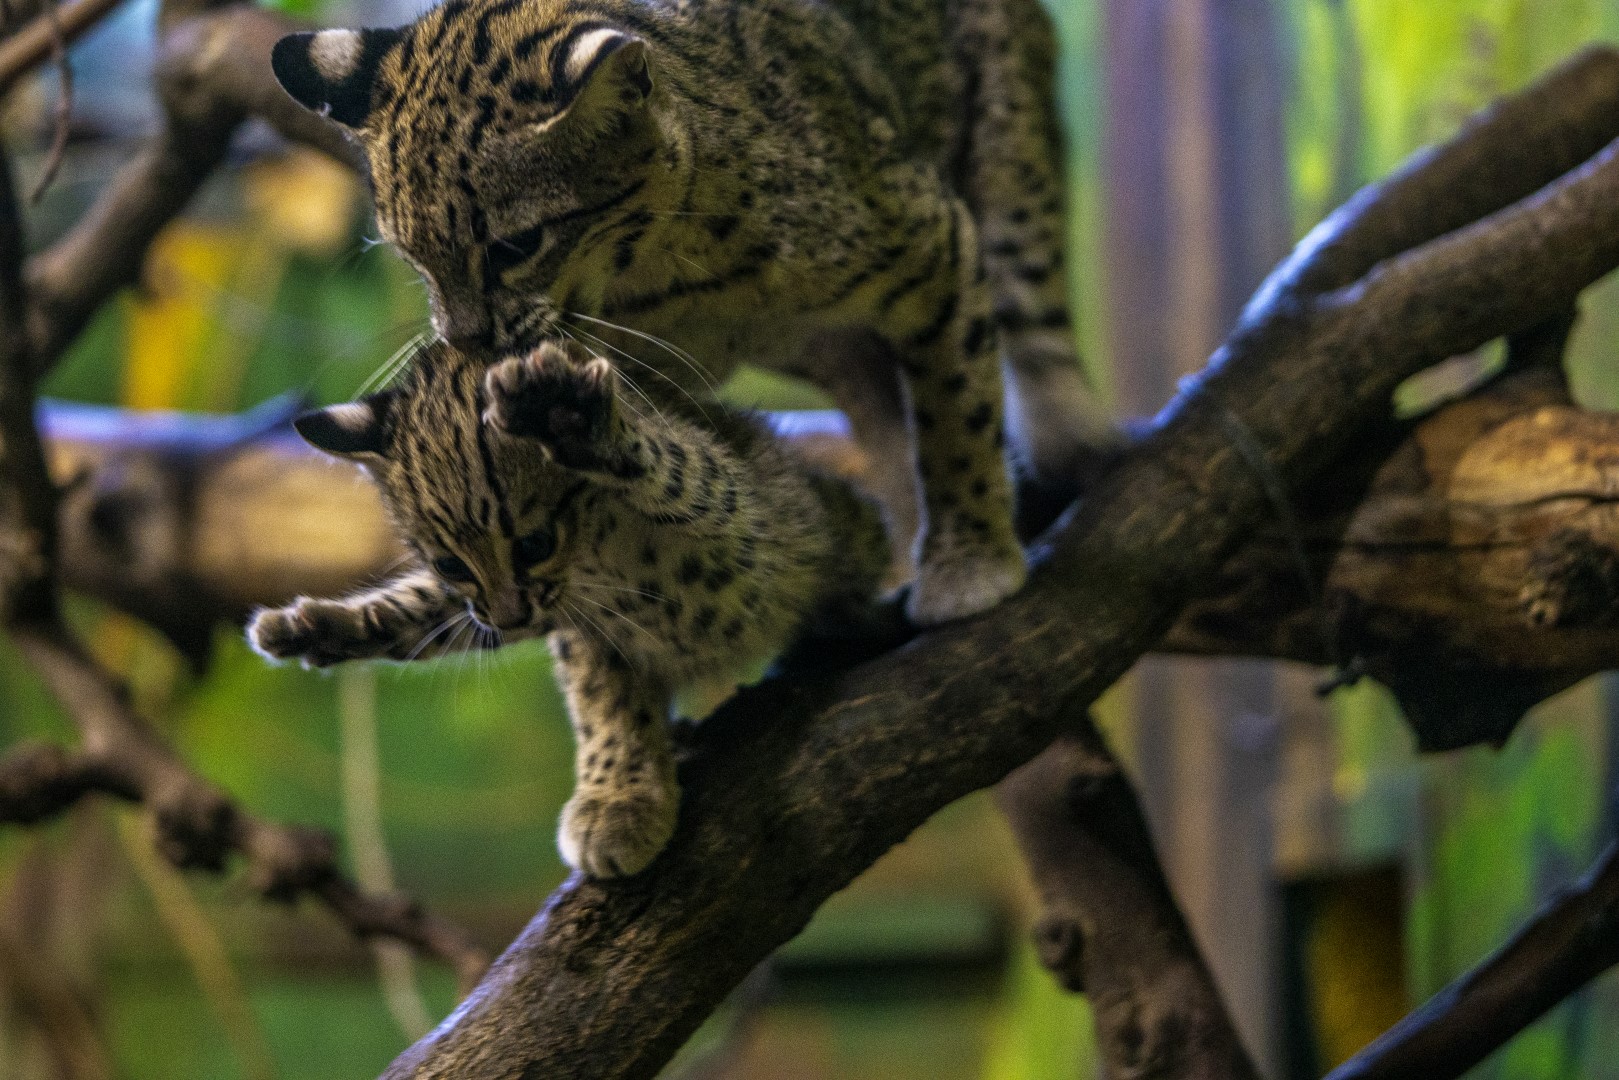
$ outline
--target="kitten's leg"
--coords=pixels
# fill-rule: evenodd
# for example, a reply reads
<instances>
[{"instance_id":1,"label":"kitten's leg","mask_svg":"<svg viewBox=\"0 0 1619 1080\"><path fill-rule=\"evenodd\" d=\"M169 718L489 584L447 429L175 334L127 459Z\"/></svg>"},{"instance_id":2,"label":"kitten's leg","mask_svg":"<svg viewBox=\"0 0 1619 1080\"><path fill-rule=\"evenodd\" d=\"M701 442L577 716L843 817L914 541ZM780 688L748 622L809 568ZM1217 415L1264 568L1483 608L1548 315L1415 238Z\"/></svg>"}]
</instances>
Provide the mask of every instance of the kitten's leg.
<instances>
[{"instance_id":1,"label":"kitten's leg","mask_svg":"<svg viewBox=\"0 0 1619 1080\"><path fill-rule=\"evenodd\" d=\"M921 624L935 624L988 609L1021 586L1027 573L1012 521L1012 491L1005 458L1001 379L989 293L981 269L974 225L964 204L949 198L936 257L937 275L906 290L879 313L880 329L897 352L911 409L924 522L917 549L918 575L908 604L911 617Z\"/></svg>"},{"instance_id":2,"label":"kitten's leg","mask_svg":"<svg viewBox=\"0 0 1619 1080\"><path fill-rule=\"evenodd\" d=\"M450 623L466 613L465 602L451 594L437 577L423 568L406 572L374 588L340 599L299 598L285 607L256 611L246 631L255 650L272 659L299 659L305 667L323 667L351 659L386 658L405 660L442 653L452 647Z\"/></svg>"},{"instance_id":3,"label":"kitten's leg","mask_svg":"<svg viewBox=\"0 0 1619 1080\"><path fill-rule=\"evenodd\" d=\"M1066 479L1093 466L1097 453L1118 439L1078 360L1069 310L1064 177L1065 153L1054 83L1057 49L1051 19L1037 0L964 0L958 20L962 55L974 58L976 94L962 189L977 222L1008 383L1008 420L1014 447L1026 470L1039 480Z\"/></svg>"},{"instance_id":4,"label":"kitten's leg","mask_svg":"<svg viewBox=\"0 0 1619 1080\"><path fill-rule=\"evenodd\" d=\"M591 476L594 481L616 488L641 511L664 522L683 526L698 534L731 536L736 530L738 519L752 514L758 499L753 472L731 447L711 431L675 417L647 412L638 415L618 405L618 375L606 359L575 360L559 345L546 344L527 356L505 360L491 368L486 378L486 421L508 434L540 440L559 464Z\"/></svg>"},{"instance_id":5,"label":"kitten's leg","mask_svg":"<svg viewBox=\"0 0 1619 1080\"><path fill-rule=\"evenodd\" d=\"M675 828L679 797L667 723L670 695L631 672L626 662L611 649L572 631L553 632L550 642L576 736L576 790L562 811L558 835L559 851L569 865L597 878L629 876L645 868L667 843Z\"/></svg>"}]
</instances>

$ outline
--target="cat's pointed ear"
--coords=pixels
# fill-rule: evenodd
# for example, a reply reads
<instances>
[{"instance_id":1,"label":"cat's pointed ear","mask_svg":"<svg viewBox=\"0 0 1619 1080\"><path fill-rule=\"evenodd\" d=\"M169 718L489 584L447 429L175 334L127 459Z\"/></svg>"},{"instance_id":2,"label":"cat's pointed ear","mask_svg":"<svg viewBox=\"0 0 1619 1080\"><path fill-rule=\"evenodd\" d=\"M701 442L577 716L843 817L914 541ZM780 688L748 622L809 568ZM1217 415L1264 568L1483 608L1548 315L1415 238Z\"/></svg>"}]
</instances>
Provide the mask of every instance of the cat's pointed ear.
<instances>
[{"instance_id":1,"label":"cat's pointed ear","mask_svg":"<svg viewBox=\"0 0 1619 1080\"><path fill-rule=\"evenodd\" d=\"M306 413L294 420L294 428L303 439L315 448L332 455L362 461L386 458L391 447L391 415L395 392L385 391L354 402L336 405Z\"/></svg>"},{"instance_id":2,"label":"cat's pointed ear","mask_svg":"<svg viewBox=\"0 0 1619 1080\"><path fill-rule=\"evenodd\" d=\"M300 32L283 37L274 45L271 58L273 73L287 94L304 106L352 129L364 128L370 111L379 66L388 49L404 35L401 29L332 29L315 32Z\"/></svg>"},{"instance_id":3,"label":"cat's pointed ear","mask_svg":"<svg viewBox=\"0 0 1619 1080\"><path fill-rule=\"evenodd\" d=\"M652 59L646 42L638 36L610 28L597 27L577 34L560 48L559 69L552 74L556 83L574 89L569 111L638 108L651 97L655 84Z\"/></svg>"}]
</instances>

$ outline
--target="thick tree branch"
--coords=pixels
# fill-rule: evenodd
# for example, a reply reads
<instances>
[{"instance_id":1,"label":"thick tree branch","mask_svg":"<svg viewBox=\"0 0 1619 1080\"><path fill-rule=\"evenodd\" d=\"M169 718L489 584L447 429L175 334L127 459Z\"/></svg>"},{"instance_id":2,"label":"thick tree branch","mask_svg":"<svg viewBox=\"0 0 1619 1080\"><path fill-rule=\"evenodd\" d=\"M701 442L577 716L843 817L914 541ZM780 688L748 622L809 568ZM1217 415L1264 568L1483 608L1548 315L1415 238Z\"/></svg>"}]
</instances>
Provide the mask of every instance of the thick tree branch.
<instances>
[{"instance_id":1,"label":"thick tree branch","mask_svg":"<svg viewBox=\"0 0 1619 1080\"><path fill-rule=\"evenodd\" d=\"M1277 281L1204 373L1165 413L1158 428L1036 547L1031 582L1023 592L982 618L931 632L900 650L840 674L768 685L742 692L702 727L682 773L687 795L675 841L644 875L613 884L569 879L453 1017L396 1062L386 1077L651 1076L723 996L762 958L798 931L820 903L945 803L996 780L1040 751L1058 732L1058 719L1095 698L1168 629L1182 604L1203 588L1267 511L1265 489L1250 458L1233 446L1232 427L1240 426L1289 491L1311 479L1382 415L1399 380L1442 359L1549 319L1619 260L1619 152L1610 147L1533 197L1379 264L1355 284L1316 297ZM1509 119L1475 125L1460 138L1487 142L1500 157L1502 177L1545 166L1520 157L1535 149ZM1516 180L1477 202L1487 212L1520 196ZM1583 118L1611 138L1614 118ZM1388 231L1365 226L1373 243Z\"/></svg>"},{"instance_id":2,"label":"thick tree branch","mask_svg":"<svg viewBox=\"0 0 1619 1080\"><path fill-rule=\"evenodd\" d=\"M1584 879L1556 897L1504 947L1448 987L1351 1060L1332 1072L1327 1080L1447 1080L1461 1076L1566 997L1619 962L1619 845L1611 845Z\"/></svg>"},{"instance_id":3,"label":"thick tree branch","mask_svg":"<svg viewBox=\"0 0 1619 1080\"><path fill-rule=\"evenodd\" d=\"M1081 716L1074 730L1061 736L1038 757L1014 771L997 787L997 800L1011 823L1044 906L1035 933L1041 960L1068 990L1086 993L1094 1012L1105 1076L1144 1080L1251 1080L1258 1075L1244 1050L1163 873L1144 816L1131 785L1087 717Z\"/></svg>"}]
</instances>

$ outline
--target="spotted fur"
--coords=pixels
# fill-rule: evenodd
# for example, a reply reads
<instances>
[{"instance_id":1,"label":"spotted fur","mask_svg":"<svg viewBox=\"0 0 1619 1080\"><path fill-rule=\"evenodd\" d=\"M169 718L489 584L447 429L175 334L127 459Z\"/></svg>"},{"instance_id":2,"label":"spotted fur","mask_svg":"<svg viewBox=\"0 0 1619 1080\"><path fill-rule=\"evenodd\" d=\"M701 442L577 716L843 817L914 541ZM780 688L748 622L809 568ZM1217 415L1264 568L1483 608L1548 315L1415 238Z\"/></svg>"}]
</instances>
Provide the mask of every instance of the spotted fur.
<instances>
[{"instance_id":1,"label":"spotted fur","mask_svg":"<svg viewBox=\"0 0 1619 1080\"><path fill-rule=\"evenodd\" d=\"M870 600L888 558L878 514L839 482L809 474L746 417L652 392L627 394L611 364L544 343L535 352L490 366L436 345L401 389L306 416L298 428L317 447L362 462L372 474L413 553L415 565L384 585L341 600L308 599L257 614L248 631L256 648L270 656L318 666L365 657L409 658L449 647L449 627L469 615L492 642L547 634L576 730L578 788L560 824L560 846L569 863L599 877L635 873L661 849L673 827L678 796L665 723L676 691L742 671L779 651L809 621Z\"/></svg>"},{"instance_id":2,"label":"spotted fur","mask_svg":"<svg viewBox=\"0 0 1619 1080\"><path fill-rule=\"evenodd\" d=\"M1026 458L1041 469L1065 470L1094 427L1070 338L1051 28L1036 0L448 0L404 28L295 35L275 47L275 72L294 98L350 127L368 157L380 229L427 279L437 331L473 355L518 352L555 333L590 342L627 370L706 398L743 357L821 384L850 416L859 442L882 461L915 461L917 471L893 470L884 494L920 565L911 613L931 623L985 609L1022 584L1025 566L1011 527L1001 359L1016 390L1009 419Z\"/></svg>"}]
</instances>

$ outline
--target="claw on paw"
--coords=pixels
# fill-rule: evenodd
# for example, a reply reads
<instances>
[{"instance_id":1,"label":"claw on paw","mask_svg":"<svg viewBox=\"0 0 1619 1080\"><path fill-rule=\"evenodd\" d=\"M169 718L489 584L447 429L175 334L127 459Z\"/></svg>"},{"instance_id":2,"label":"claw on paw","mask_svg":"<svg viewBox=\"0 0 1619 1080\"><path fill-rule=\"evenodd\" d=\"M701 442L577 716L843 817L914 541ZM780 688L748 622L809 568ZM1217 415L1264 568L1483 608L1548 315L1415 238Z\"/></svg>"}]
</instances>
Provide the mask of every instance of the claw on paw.
<instances>
[{"instance_id":1,"label":"claw on paw","mask_svg":"<svg viewBox=\"0 0 1619 1080\"><path fill-rule=\"evenodd\" d=\"M580 365L559 347L544 345L526 356L508 358L493 366L484 377L488 403L483 414L484 422L508 435L539 440L559 463L571 468L593 470L611 467L615 455L614 371L607 360L596 357Z\"/></svg>"}]
</instances>

